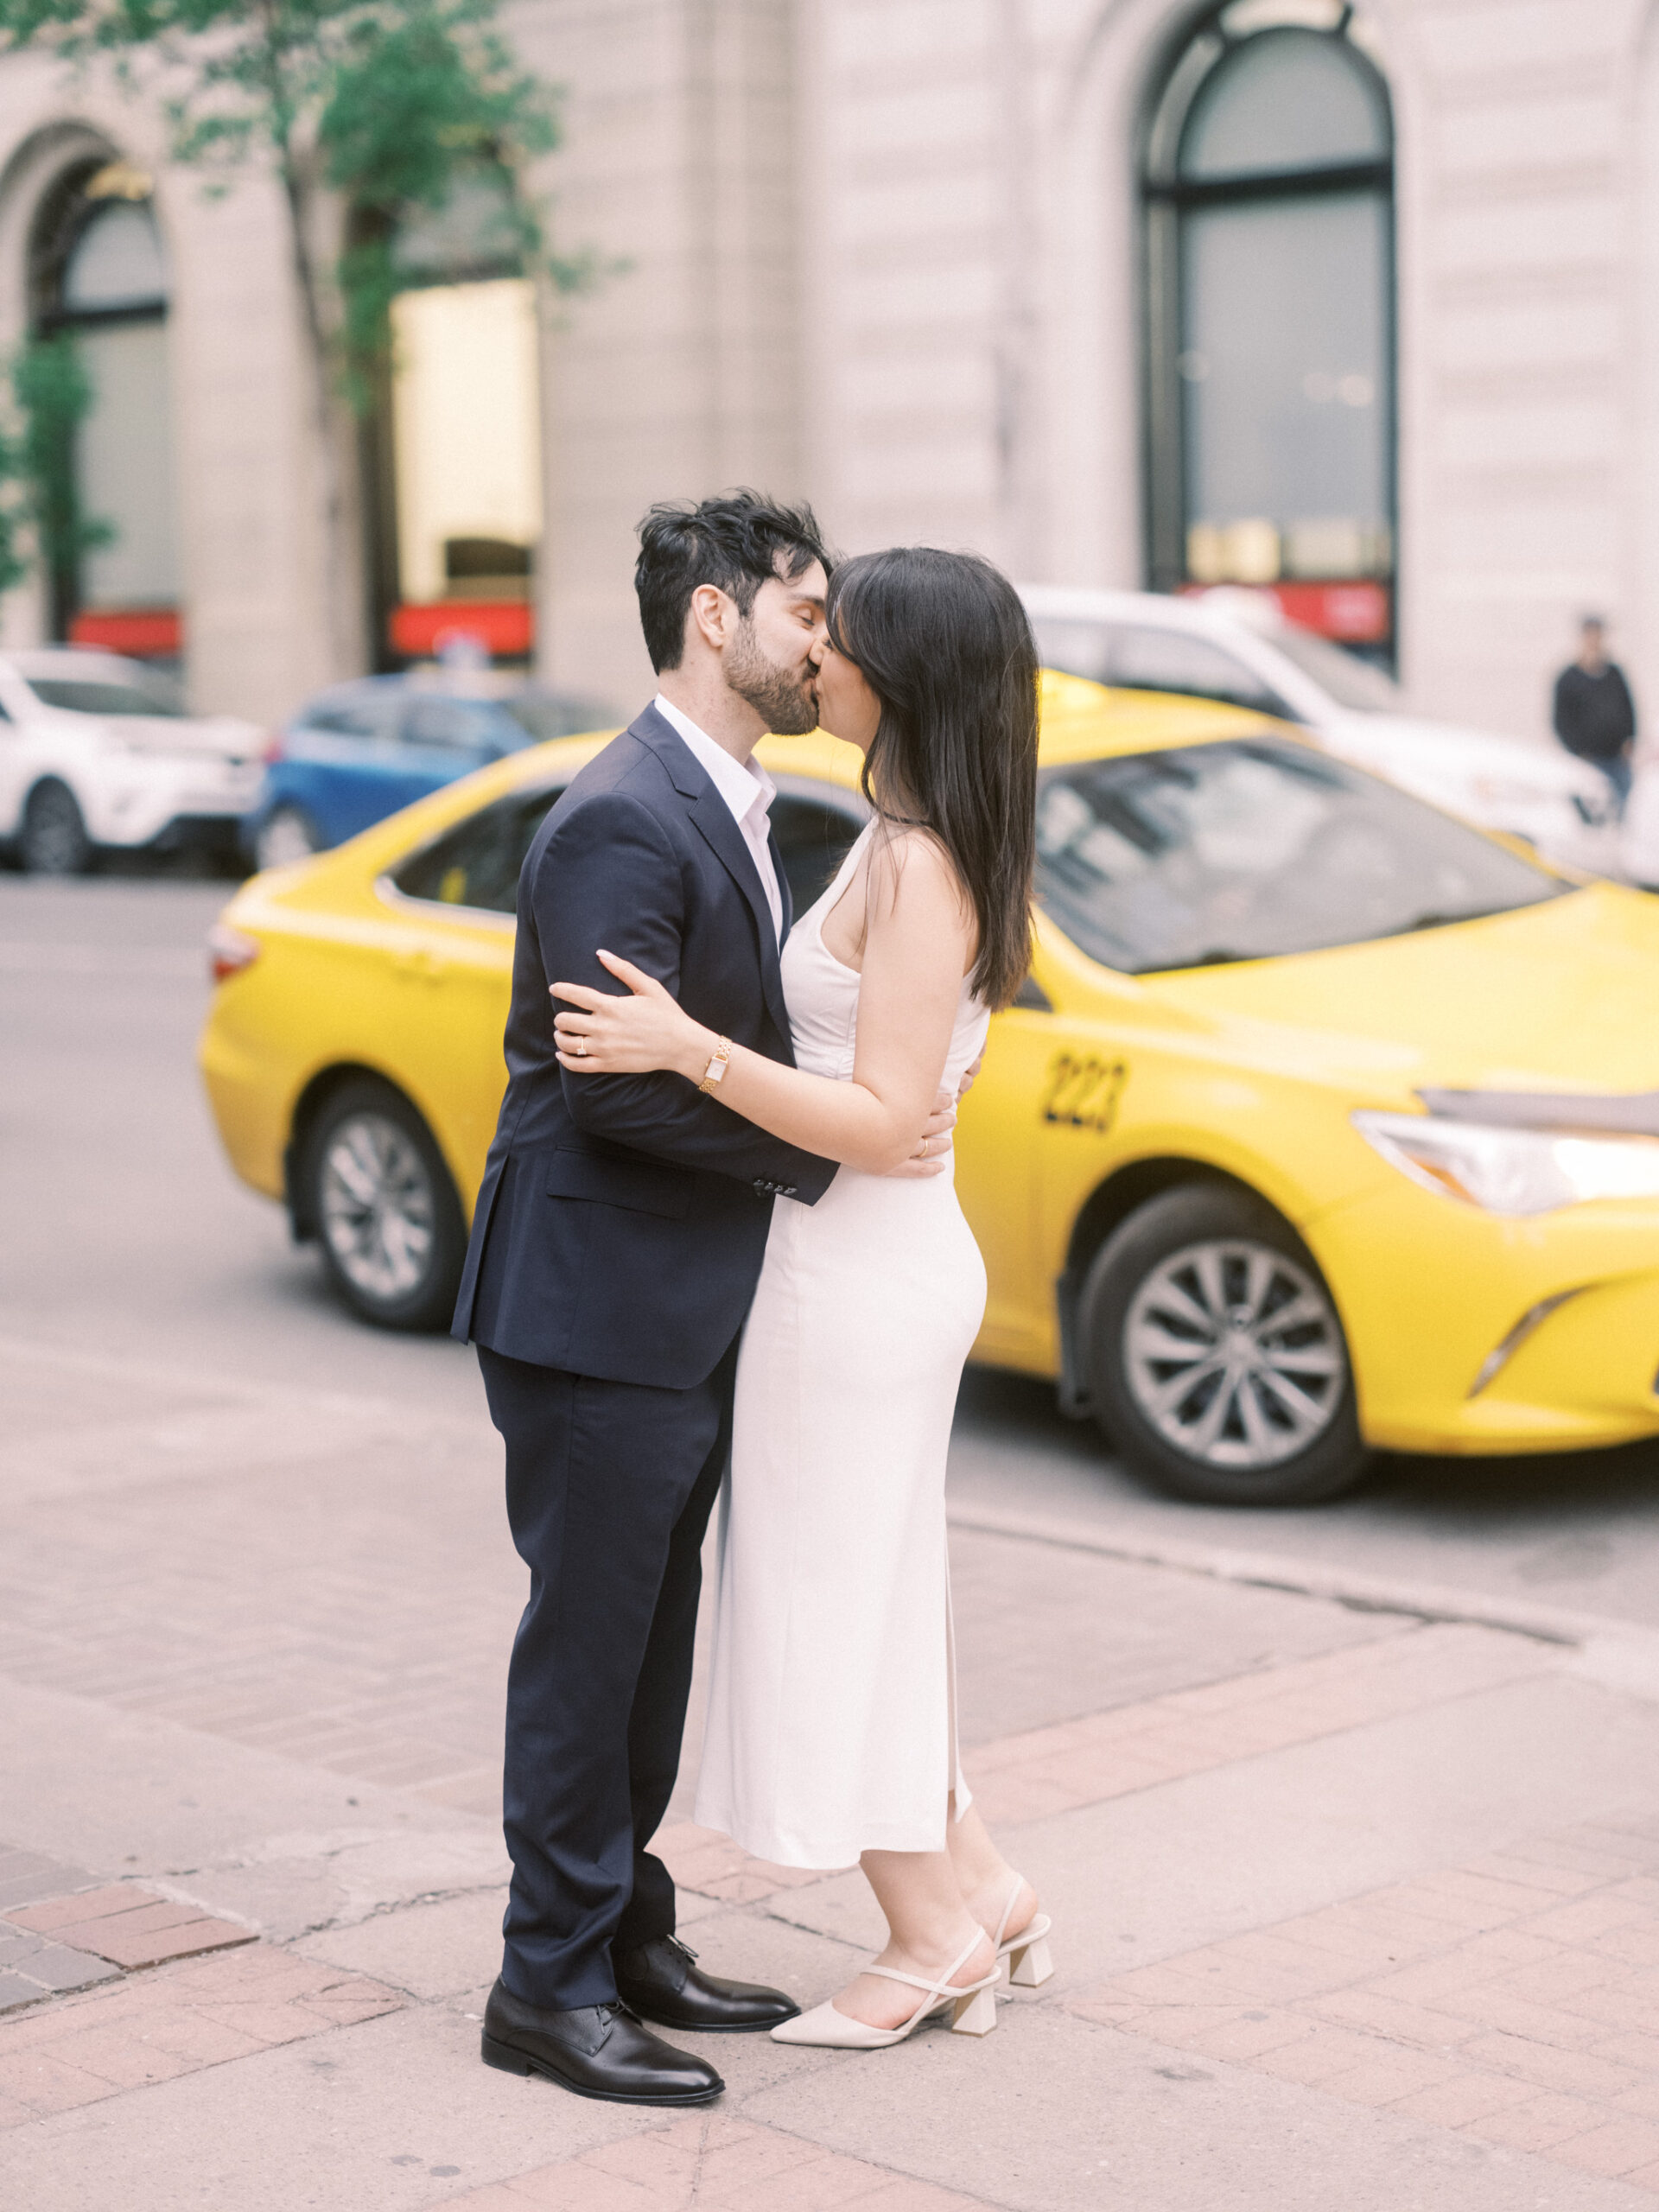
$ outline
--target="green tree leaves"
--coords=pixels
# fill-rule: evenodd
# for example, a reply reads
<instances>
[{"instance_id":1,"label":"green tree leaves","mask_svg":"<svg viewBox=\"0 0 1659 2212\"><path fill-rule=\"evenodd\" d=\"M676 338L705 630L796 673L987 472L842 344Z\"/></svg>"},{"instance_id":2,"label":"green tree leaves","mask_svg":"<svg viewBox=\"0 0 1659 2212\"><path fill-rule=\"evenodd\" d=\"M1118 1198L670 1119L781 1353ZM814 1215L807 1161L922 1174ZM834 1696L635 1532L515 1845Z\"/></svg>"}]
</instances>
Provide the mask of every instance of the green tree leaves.
<instances>
[{"instance_id":1,"label":"green tree leaves","mask_svg":"<svg viewBox=\"0 0 1659 2212\"><path fill-rule=\"evenodd\" d=\"M162 103L175 161L197 169L217 191L260 165L277 181L287 209L289 252L310 361L315 445L329 573L324 580L333 658L343 674L359 657L361 587L346 528L337 402L363 414L372 407L390 355L390 302L410 276L396 255L399 227L441 211L486 168L504 185L504 247L493 264L568 291L589 281L594 262L558 257L549 244L547 214L527 186L528 168L558 144L557 92L520 67L497 27L498 0L0 0L0 48L39 48L73 63L105 60L125 84Z\"/></svg>"},{"instance_id":2,"label":"green tree leaves","mask_svg":"<svg viewBox=\"0 0 1659 2212\"><path fill-rule=\"evenodd\" d=\"M111 542L116 535L109 522L86 515L80 505L74 463L76 431L93 404L94 391L73 334L64 332L29 342L13 357L7 372L11 404L0 425L0 594L23 582L37 558L55 598L64 605L73 598L79 563L84 553Z\"/></svg>"}]
</instances>

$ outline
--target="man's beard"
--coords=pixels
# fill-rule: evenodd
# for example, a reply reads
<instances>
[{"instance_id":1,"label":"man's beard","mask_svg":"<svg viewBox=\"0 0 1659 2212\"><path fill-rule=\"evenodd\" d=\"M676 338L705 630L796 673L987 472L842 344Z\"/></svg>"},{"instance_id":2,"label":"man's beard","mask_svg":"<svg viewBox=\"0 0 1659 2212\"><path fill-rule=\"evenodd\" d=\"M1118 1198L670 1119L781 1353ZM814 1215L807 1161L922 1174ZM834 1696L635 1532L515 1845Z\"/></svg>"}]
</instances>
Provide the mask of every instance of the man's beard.
<instances>
[{"instance_id":1,"label":"man's beard","mask_svg":"<svg viewBox=\"0 0 1659 2212\"><path fill-rule=\"evenodd\" d=\"M810 734L817 725L817 707L811 686L813 672L809 663L798 675L766 658L755 639L751 622L742 622L726 658L725 677L728 686L760 714L769 731L782 735Z\"/></svg>"}]
</instances>

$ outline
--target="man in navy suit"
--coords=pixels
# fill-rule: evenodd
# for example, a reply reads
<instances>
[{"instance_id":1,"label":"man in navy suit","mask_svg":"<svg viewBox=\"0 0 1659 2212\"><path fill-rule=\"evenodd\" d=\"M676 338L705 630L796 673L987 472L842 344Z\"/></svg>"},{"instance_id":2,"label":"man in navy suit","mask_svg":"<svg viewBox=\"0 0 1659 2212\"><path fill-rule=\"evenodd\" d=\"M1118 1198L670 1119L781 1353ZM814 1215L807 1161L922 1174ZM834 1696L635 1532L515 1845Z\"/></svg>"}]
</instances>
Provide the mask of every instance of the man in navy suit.
<instances>
[{"instance_id":1,"label":"man in navy suit","mask_svg":"<svg viewBox=\"0 0 1659 2212\"><path fill-rule=\"evenodd\" d=\"M512 1877L502 1966L482 2031L486 2061L607 2100L658 2104L701 2104L723 2088L714 2068L655 2037L642 2019L690 2031L766 2030L798 2009L782 1992L705 1975L675 1937L674 1885L649 1845L674 1789L690 1677L702 1538L728 1457L738 1338L759 1278L774 1200L813 1204L836 1169L759 1130L672 1072L566 1081L555 1057L553 981L620 988L594 957L601 946L645 969L721 1036L793 1065L778 956L790 921L788 886L766 819L773 785L749 756L761 734L813 729L829 560L813 513L741 493L696 506L657 506L642 524L636 584L658 697L569 785L533 841L521 875L512 998L505 1041L509 1081L478 1203L454 1329L477 1344L493 1420L505 1440L510 1525L531 1582L509 1671L504 1798Z\"/></svg>"}]
</instances>

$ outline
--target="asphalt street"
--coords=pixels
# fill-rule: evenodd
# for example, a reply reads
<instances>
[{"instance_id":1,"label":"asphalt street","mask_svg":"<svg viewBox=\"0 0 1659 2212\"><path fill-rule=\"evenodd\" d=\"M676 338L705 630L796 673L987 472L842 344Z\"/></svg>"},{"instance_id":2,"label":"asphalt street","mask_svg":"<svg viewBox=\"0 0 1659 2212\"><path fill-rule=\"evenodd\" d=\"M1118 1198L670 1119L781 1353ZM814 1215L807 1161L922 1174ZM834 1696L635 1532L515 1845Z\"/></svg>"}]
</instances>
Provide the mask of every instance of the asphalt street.
<instances>
[{"instance_id":1,"label":"asphalt street","mask_svg":"<svg viewBox=\"0 0 1659 2212\"><path fill-rule=\"evenodd\" d=\"M221 1154L194 1063L194 1040L209 997L203 938L229 891L223 882L130 874L67 885L0 875L0 1338L15 1361L35 1351L93 1360L101 1372L226 1381L427 1411L435 1421L484 1420L481 1392L470 1354L446 1339L383 1335L347 1319L328 1294L315 1252L292 1249L280 1210L237 1184ZM1318 1510L1263 1514L1179 1505L1150 1495L1110 1459L1093 1429L1061 1420L1045 1385L976 1370L964 1382L951 1470L958 1509L1001 1522L1023 1517L1125 1550L1182 1553L1196 1547L1273 1555L1294 1573L1433 1584L1522 1608L1548 1606L1659 1627L1659 1446L1541 1459L1473 1462L1383 1459L1356 1495Z\"/></svg>"}]
</instances>

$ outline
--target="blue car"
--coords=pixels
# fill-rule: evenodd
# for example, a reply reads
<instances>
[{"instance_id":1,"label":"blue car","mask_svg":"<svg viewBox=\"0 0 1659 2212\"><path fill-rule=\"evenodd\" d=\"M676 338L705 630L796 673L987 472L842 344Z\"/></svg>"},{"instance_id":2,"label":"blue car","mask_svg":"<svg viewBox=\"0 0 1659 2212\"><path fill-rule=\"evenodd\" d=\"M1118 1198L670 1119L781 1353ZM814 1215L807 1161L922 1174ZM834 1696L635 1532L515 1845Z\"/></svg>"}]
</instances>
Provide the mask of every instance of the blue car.
<instances>
[{"instance_id":1,"label":"blue car","mask_svg":"<svg viewBox=\"0 0 1659 2212\"><path fill-rule=\"evenodd\" d=\"M602 706L528 686L498 696L474 696L426 680L400 675L363 678L331 687L303 706L272 745L257 797L241 823L241 838L245 855L260 868L288 864L345 841L420 798L524 746L609 726L613 719Z\"/></svg>"}]
</instances>

